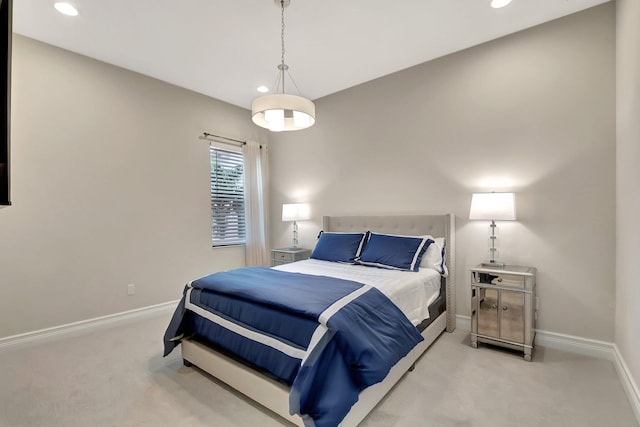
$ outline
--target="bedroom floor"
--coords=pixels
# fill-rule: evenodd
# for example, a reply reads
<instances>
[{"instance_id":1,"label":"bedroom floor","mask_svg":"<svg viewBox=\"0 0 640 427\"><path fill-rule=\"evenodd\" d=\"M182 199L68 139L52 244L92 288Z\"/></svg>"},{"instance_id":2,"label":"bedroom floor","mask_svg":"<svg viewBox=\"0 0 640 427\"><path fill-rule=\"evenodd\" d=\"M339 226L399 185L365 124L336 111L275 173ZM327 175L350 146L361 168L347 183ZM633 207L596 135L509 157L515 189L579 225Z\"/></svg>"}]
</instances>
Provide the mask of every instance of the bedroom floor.
<instances>
[{"instance_id":1,"label":"bedroom floor","mask_svg":"<svg viewBox=\"0 0 640 427\"><path fill-rule=\"evenodd\" d=\"M184 367L178 350L163 360L161 356L161 339L171 313L167 313L149 319L51 342L0 350L0 426L5 427L169 426L264 427L289 425L197 370ZM535 350L533 362L527 363L516 353L488 348L471 349L467 331L457 330L442 335L390 394L362 423L362 427L421 426L454 427L477 426L611 426L630 427L638 425L611 362L540 347Z\"/></svg>"}]
</instances>

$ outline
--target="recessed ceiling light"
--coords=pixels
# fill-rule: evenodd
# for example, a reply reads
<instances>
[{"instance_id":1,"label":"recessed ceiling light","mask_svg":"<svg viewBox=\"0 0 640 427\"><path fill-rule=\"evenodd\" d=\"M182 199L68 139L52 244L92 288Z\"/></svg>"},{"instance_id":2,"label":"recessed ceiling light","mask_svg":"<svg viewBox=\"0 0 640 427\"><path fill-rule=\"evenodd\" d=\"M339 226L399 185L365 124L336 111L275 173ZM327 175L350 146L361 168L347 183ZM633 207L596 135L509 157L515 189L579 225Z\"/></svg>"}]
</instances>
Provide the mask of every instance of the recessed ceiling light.
<instances>
[{"instance_id":1,"label":"recessed ceiling light","mask_svg":"<svg viewBox=\"0 0 640 427\"><path fill-rule=\"evenodd\" d=\"M510 0L492 0L491 5L494 8L501 8L507 5L512 1Z\"/></svg>"},{"instance_id":2,"label":"recessed ceiling light","mask_svg":"<svg viewBox=\"0 0 640 427\"><path fill-rule=\"evenodd\" d=\"M78 15L78 11L72 4L65 2L57 2L53 4L55 5L54 6L59 12L69 16L76 16Z\"/></svg>"},{"instance_id":3,"label":"recessed ceiling light","mask_svg":"<svg viewBox=\"0 0 640 427\"><path fill-rule=\"evenodd\" d=\"M269 88L263 85L264 86L259 86L257 89L257 91L261 93L265 93L269 92Z\"/></svg>"}]
</instances>

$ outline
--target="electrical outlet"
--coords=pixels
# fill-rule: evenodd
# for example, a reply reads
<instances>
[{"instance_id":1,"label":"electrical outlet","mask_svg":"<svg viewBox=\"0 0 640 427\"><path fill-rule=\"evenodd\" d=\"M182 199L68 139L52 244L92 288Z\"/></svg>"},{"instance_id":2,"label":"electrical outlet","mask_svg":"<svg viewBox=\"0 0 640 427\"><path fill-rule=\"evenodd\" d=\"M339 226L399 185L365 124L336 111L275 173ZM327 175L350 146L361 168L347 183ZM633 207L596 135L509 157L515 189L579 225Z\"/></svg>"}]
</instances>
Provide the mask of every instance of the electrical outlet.
<instances>
[{"instance_id":1,"label":"electrical outlet","mask_svg":"<svg viewBox=\"0 0 640 427\"><path fill-rule=\"evenodd\" d=\"M129 284L127 287L127 295L129 295L130 296L135 294L135 284Z\"/></svg>"}]
</instances>

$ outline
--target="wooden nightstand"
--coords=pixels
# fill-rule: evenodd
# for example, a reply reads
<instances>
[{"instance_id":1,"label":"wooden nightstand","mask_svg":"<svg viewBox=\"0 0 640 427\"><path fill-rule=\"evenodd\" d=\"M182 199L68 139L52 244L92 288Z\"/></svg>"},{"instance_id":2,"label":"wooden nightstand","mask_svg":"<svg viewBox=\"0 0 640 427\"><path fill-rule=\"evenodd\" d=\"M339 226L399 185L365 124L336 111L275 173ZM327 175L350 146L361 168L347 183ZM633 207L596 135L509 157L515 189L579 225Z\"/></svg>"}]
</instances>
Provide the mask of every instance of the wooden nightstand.
<instances>
[{"instance_id":1,"label":"wooden nightstand","mask_svg":"<svg viewBox=\"0 0 640 427\"><path fill-rule=\"evenodd\" d=\"M304 260L309 258L311 254L311 249L297 248L289 248L273 249L271 250L272 258L272 266L275 266L289 263L301 260Z\"/></svg>"},{"instance_id":2,"label":"wooden nightstand","mask_svg":"<svg viewBox=\"0 0 640 427\"><path fill-rule=\"evenodd\" d=\"M471 346L477 349L478 341L523 351L525 360L530 361L534 344L536 312L534 306L535 300L536 268L530 267L507 265L503 267L488 267L484 264L471 269Z\"/></svg>"}]
</instances>

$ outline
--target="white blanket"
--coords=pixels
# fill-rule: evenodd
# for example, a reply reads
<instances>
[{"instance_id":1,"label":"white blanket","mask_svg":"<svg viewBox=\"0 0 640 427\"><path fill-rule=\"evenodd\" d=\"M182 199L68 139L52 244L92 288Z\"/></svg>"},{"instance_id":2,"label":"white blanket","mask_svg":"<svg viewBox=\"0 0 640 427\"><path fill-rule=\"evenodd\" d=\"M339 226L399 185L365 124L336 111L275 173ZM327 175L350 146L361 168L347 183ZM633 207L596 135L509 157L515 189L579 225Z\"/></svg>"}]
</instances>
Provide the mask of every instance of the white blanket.
<instances>
[{"instance_id":1,"label":"white blanket","mask_svg":"<svg viewBox=\"0 0 640 427\"><path fill-rule=\"evenodd\" d=\"M318 260L310 259L281 265L274 267L279 270L314 275L334 277L357 282L372 286L378 289L397 305L412 323L416 326L425 319L429 318L428 306L437 299L440 293L440 285L441 275L433 269L427 268L420 268L418 272L397 271L365 266L344 264Z\"/></svg>"}]
</instances>

